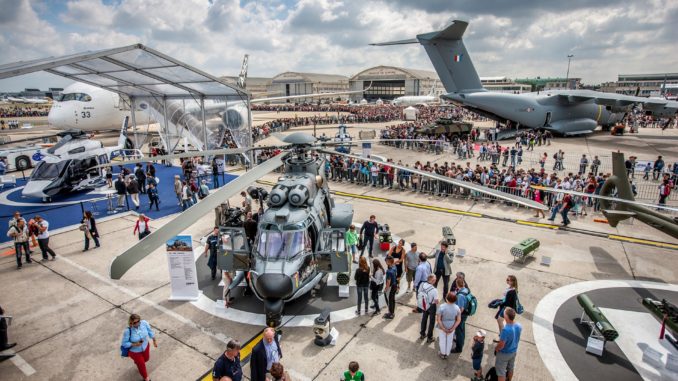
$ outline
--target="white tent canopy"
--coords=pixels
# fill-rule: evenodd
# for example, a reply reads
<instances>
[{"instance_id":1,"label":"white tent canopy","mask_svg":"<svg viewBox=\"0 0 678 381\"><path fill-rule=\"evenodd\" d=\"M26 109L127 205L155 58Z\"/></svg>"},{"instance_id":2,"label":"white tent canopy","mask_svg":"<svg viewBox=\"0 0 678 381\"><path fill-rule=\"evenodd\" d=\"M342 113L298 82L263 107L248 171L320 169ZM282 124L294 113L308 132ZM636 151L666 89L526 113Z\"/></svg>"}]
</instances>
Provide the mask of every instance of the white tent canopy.
<instances>
[{"instance_id":1,"label":"white tent canopy","mask_svg":"<svg viewBox=\"0 0 678 381\"><path fill-rule=\"evenodd\" d=\"M417 120L417 113L418 115L419 111L417 108L410 106L403 110L404 119L407 120Z\"/></svg>"}]
</instances>

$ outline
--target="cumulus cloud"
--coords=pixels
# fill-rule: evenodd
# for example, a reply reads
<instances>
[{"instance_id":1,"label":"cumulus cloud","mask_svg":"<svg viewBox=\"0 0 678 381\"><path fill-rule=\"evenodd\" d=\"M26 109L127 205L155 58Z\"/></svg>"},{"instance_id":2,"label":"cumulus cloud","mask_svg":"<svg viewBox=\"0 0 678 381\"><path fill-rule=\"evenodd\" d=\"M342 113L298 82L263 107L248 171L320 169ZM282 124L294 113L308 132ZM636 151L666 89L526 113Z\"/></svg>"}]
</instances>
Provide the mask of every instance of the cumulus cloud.
<instances>
[{"instance_id":1,"label":"cumulus cloud","mask_svg":"<svg viewBox=\"0 0 678 381\"><path fill-rule=\"evenodd\" d=\"M25 0L0 0L0 49L3 53L0 63L92 50L140 42L215 75L237 75L243 54L250 54L250 76L271 76L288 70L351 75L372 66L387 65L432 70L432 66L421 46L370 47L367 43L408 38L444 27L456 18L470 21L465 37L466 46L481 76L502 75L512 77L563 76L567 68L567 54L575 54L570 72L590 84L615 80L618 73L675 71L678 60L672 28L678 21L678 2L670 0L574 0L563 2L496 0L462 0L451 3L447 0L415 2L408 0L339 1L329 0L273 0L265 2L242 0L185 0L174 2L155 0L73 0L63 4ZM8 82L0 80L0 91L5 90Z\"/></svg>"}]
</instances>

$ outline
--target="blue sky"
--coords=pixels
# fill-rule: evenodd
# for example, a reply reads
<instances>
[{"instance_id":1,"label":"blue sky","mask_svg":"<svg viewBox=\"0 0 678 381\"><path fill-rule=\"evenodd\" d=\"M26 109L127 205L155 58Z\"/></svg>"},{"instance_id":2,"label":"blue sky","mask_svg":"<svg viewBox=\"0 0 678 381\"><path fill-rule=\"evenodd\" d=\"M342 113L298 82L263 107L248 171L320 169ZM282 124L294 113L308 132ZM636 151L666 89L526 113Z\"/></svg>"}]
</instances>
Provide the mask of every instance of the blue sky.
<instances>
[{"instance_id":1,"label":"blue sky","mask_svg":"<svg viewBox=\"0 0 678 381\"><path fill-rule=\"evenodd\" d=\"M371 42L410 38L419 33L437 30L456 18L470 21L465 37L469 54L481 76L533 77L538 76L564 76L567 66L567 54L574 54L570 75L583 78L585 84L616 80L618 73L678 72L678 56L673 28L678 24L678 2L670 0L571 0L563 2L531 0L429 0L425 1L397 0L380 1L286 0L257 1L249 0L189 0L173 1L151 0L43 0L0 0L0 64L24 60L120 46L140 42L168 54L215 75L237 75L243 54L250 54L249 76L271 76L286 71L297 71L351 75L378 64L432 70L431 64L420 46L378 48L367 46ZM48 74L36 74L0 81L0 92L20 90L26 87L64 86L70 82Z\"/></svg>"}]
</instances>

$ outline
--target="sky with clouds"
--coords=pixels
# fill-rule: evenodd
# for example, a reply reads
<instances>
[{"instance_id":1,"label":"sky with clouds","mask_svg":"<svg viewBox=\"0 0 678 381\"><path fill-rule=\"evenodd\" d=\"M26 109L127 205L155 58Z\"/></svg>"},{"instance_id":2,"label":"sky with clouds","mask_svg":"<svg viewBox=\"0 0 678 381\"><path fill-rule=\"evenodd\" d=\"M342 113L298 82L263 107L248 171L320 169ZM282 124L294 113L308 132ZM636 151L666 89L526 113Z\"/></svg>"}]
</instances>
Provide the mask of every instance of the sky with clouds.
<instances>
[{"instance_id":1,"label":"sky with clouds","mask_svg":"<svg viewBox=\"0 0 678 381\"><path fill-rule=\"evenodd\" d=\"M126 45L140 42L215 75L237 75L243 55L249 53L249 76L269 76L286 71L295 71L351 75L372 66L387 65L434 70L422 47L415 45L370 48L367 43L412 38L417 34L441 29L454 19L470 21L465 37L466 46L480 76L507 76L511 77L564 76L567 68L567 54L574 54L570 74L590 84L616 80L618 73L649 73L678 72L678 46L675 29L678 24L678 1L672 0L390 0L381 1L363 0L263 0L71 0L0 0L0 64L18 61ZM70 81L45 73L0 80L0 92L21 90L26 87L66 86Z\"/></svg>"}]
</instances>

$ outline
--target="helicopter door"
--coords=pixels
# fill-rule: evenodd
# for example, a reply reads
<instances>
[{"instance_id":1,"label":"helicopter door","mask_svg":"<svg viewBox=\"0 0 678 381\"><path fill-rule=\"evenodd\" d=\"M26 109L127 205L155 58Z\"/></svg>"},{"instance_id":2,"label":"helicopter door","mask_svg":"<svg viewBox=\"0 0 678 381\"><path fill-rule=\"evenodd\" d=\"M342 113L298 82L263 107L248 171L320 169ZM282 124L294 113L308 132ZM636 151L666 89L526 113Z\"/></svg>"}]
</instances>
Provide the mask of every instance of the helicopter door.
<instances>
[{"instance_id":1,"label":"helicopter door","mask_svg":"<svg viewBox=\"0 0 678 381\"><path fill-rule=\"evenodd\" d=\"M225 271L244 270L249 270L250 266L250 249L246 237L244 228L240 227L221 227L220 232L221 245L220 243L217 259L217 264L219 268Z\"/></svg>"},{"instance_id":2,"label":"helicopter door","mask_svg":"<svg viewBox=\"0 0 678 381\"><path fill-rule=\"evenodd\" d=\"M351 256L346 252L345 239L345 233L346 229L342 228L328 228L320 231L320 238L317 245L316 258L319 270L329 272L349 272L350 260Z\"/></svg>"}]
</instances>

